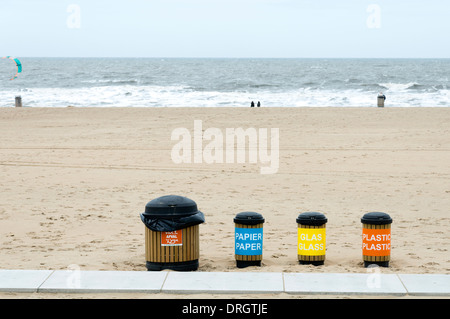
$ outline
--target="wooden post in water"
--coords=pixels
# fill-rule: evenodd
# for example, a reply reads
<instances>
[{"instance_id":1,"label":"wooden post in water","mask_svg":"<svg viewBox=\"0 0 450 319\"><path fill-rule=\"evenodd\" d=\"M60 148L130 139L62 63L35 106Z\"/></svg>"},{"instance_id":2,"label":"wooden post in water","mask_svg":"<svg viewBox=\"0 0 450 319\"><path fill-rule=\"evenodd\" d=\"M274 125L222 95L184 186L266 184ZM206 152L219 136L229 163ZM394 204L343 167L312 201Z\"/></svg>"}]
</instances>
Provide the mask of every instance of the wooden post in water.
<instances>
[{"instance_id":1,"label":"wooden post in water","mask_svg":"<svg viewBox=\"0 0 450 319\"><path fill-rule=\"evenodd\" d=\"M16 96L15 99L15 107L22 107L22 100L21 96Z\"/></svg>"}]
</instances>

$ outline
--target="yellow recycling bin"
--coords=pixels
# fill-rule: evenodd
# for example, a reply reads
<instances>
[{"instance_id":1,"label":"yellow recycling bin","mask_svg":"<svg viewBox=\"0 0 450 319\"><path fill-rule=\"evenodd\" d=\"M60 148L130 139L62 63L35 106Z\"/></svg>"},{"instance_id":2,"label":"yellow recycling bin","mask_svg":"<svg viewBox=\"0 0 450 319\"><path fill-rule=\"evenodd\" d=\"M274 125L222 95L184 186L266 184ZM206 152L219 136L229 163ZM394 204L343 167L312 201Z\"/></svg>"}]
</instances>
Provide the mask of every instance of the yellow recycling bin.
<instances>
[{"instance_id":1,"label":"yellow recycling bin","mask_svg":"<svg viewBox=\"0 0 450 319\"><path fill-rule=\"evenodd\" d=\"M298 225L298 243L297 247L298 253L298 260L300 264L311 264L316 266L324 264L326 247L326 227L327 219L324 214L316 212L306 212L301 214L300 214L296 220Z\"/></svg>"}]
</instances>

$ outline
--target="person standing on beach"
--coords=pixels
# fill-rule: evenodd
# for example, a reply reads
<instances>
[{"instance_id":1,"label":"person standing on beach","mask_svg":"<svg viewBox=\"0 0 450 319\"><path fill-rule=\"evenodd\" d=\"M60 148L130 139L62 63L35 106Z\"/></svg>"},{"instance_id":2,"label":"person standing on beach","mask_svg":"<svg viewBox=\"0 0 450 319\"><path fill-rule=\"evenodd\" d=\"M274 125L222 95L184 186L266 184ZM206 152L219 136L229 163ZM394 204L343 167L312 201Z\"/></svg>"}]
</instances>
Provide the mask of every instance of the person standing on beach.
<instances>
[{"instance_id":1,"label":"person standing on beach","mask_svg":"<svg viewBox=\"0 0 450 319\"><path fill-rule=\"evenodd\" d=\"M251 102L251 107L255 107L254 101Z\"/></svg>"},{"instance_id":2,"label":"person standing on beach","mask_svg":"<svg viewBox=\"0 0 450 319\"><path fill-rule=\"evenodd\" d=\"M260 101L257 102L257 107L260 107L261 105Z\"/></svg>"}]
</instances>

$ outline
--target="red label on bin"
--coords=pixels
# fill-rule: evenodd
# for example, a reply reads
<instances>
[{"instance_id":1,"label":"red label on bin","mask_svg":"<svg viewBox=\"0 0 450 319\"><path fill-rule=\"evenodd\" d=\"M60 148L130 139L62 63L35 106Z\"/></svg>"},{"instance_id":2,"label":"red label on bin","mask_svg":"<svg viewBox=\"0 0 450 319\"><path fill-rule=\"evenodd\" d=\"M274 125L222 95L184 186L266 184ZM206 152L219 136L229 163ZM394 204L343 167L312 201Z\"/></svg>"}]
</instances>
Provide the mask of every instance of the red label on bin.
<instances>
[{"instance_id":1,"label":"red label on bin","mask_svg":"<svg viewBox=\"0 0 450 319\"><path fill-rule=\"evenodd\" d=\"M182 246L182 230L175 230L177 231L167 232L161 232L161 246Z\"/></svg>"}]
</instances>

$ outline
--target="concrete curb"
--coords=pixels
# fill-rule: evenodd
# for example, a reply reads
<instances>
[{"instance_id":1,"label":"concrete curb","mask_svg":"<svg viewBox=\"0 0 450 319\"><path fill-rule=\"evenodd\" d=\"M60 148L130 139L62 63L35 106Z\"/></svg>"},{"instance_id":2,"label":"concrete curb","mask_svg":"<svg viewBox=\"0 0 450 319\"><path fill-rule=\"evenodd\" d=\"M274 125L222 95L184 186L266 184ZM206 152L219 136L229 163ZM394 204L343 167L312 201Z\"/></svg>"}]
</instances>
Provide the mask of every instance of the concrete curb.
<instances>
[{"instance_id":1,"label":"concrete curb","mask_svg":"<svg viewBox=\"0 0 450 319\"><path fill-rule=\"evenodd\" d=\"M163 271L159 272L137 271L90 271L68 270L0 270L0 292L83 293L160 293L187 294L197 293L224 294L263 294L268 293L313 294L355 295L400 296L410 295L419 296L450 296L450 275L444 274L411 274L351 273L318 273L244 272L183 272Z\"/></svg>"}]
</instances>

